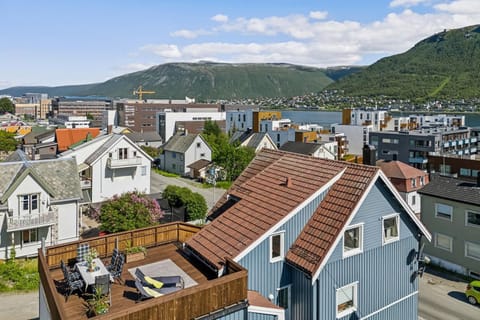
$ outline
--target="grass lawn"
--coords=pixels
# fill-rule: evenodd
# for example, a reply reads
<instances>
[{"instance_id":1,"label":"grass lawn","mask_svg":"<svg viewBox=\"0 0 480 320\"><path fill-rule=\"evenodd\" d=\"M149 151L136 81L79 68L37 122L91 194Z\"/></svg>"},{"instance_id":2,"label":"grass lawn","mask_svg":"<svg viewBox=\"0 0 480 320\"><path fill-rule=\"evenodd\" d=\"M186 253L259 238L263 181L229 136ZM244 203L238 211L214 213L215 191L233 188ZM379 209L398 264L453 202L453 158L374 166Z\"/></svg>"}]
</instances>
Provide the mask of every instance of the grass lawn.
<instances>
[{"instance_id":1,"label":"grass lawn","mask_svg":"<svg viewBox=\"0 0 480 320\"><path fill-rule=\"evenodd\" d=\"M39 279L37 259L17 259L17 260L0 263L0 293L8 292L29 291L38 290L39 284Z\"/></svg>"}]
</instances>

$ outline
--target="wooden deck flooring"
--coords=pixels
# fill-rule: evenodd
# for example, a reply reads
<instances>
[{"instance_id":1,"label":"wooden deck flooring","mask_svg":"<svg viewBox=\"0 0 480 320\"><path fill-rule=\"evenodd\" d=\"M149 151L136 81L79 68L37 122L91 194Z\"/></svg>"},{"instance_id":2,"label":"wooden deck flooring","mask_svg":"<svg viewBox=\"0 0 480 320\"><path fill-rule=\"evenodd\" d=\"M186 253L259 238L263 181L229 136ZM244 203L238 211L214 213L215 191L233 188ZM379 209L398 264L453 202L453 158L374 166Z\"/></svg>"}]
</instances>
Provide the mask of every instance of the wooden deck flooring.
<instances>
[{"instance_id":1,"label":"wooden deck flooring","mask_svg":"<svg viewBox=\"0 0 480 320\"><path fill-rule=\"evenodd\" d=\"M111 296L112 300L112 304L110 310L112 312L122 311L137 305L137 295L134 283L134 279L128 271L128 269L160 261L166 259L170 259L193 279L199 284L201 284L215 278L214 274L202 265L197 262L189 260L178 247L178 244L171 243L157 247L148 249L147 255L144 260L128 263L124 265L122 276L125 284L119 284L117 280L112 286ZM52 277L57 285L57 292L62 302L65 312L69 315L69 319L87 319L86 311L87 307L85 297L77 292L73 293L66 303L60 288L63 277L61 269L50 270Z\"/></svg>"}]
</instances>

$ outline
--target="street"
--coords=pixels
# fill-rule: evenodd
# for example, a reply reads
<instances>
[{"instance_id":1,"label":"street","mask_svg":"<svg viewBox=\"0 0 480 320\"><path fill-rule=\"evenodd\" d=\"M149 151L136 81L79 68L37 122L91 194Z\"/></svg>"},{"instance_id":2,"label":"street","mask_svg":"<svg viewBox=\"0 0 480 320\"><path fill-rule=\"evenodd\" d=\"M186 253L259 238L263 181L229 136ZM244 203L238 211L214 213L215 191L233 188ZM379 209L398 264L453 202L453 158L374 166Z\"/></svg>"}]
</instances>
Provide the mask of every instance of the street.
<instances>
[{"instance_id":1,"label":"street","mask_svg":"<svg viewBox=\"0 0 480 320\"><path fill-rule=\"evenodd\" d=\"M426 273L420 278L419 301L419 320L476 320L480 319L480 305L475 306L471 305L467 302L464 292L467 285L466 281L458 280L453 278L447 279L447 275L438 276L431 273Z\"/></svg>"},{"instance_id":2,"label":"street","mask_svg":"<svg viewBox=\"0 0 480 320\"><path fill-rule=\"evenodd\" d=\"M200 183L190 179L186 178L176 178L166 177L156 173L152 169L151 174L151 188L150 192L153 194L160 193L164 190L166 186L171 185L175 185L181 187L186 187L190 189L194 192L201 194L206 200L208 209L210 210L215 202L224 194L226 190L218 188L203 188Z\"/></svg>"}]
</instances>

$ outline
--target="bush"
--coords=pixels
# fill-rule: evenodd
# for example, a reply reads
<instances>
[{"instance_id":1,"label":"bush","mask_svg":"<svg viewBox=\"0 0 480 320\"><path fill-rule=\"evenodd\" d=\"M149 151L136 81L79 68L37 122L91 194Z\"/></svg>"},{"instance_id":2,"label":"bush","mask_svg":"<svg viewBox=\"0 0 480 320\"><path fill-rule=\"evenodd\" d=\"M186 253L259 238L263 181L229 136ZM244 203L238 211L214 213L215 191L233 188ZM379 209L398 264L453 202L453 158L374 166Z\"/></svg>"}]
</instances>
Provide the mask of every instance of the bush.
<instances>
[{"instance_id":1,"label":"bush","mask_svg":"<svg viewBox=\"0 0 480 320\"><path fill-rule=\"evenodd\" d=\"M208 208L206 202L204 198L201 194L193 192L189 189L185 187L180 187L172 185L168 185L163 192L163 198L167 199L171 207L180 207L185 206L187 214L188 214L189 220L193 220L204 219L206 215Z\"/></svg>"},{"instance_id":2,"label":"bush","mask_svg":"<svg viewBox=\"0 0 480 320\"><path fill-rule=\"evenodd\" d=\"M30 259L28 260L10 260L5 263L0 264L0 292L23 291L29 291L38 290L39 278L37 263L37 259Z\"/></svg>"},{"instance_id":3,"label":"bush","mask_svg":"<svg viewBox=\"0 0 480 320\"><path fill-rule=\"evenodd\" d=\"M146 227L153 224L157 224L160 218L163 217L163 212L158 204L156 200L150 198L145 194L137 192L129 192L118 196L114 196L112 200L103 204L100 208L100 214L99 218L101 230L112 233L136 229Z\"/></svg>"}]
</instances>

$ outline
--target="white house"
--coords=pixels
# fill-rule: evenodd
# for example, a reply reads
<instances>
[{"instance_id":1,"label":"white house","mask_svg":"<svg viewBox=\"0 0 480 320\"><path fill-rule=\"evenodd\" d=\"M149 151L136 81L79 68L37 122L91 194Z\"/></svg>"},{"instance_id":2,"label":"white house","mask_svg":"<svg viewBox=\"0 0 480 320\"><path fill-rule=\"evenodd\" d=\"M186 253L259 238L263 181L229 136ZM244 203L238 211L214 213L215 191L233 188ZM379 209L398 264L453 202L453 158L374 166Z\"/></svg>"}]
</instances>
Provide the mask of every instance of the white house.
<instances>
[{"instance_id":1,"label":"white house","mask_svg":"<svg viewBox=\"0 0 480 320\"><path fill-rule=\"evenodd\" d=\"M13 247L17 257L36 256L43 238L46 245L50 245L77 240L79 236L79 202L82 196L80 185L77 174L77 166L74 158L40 160L30 161L23 151L18 150L4 162L0 162L0 260L10 257Z\"/></svg>"},{"instance_id":2,"label":"white house","mask_svg":"<svg viewBox=\"0 0 480 320\"><path fill-rule=\"evenodd\" d=\"M186 134L182 135L173 135L163 148L164 152L163 156L162 167L164 170L182 175L188 175L190 171L189 165L201 159L211 161L212 157L212 152L210 147L200 134Z\"/></svg>"},{"instance_id":3,"label":"white house","mask_svg":"<svg viewBox=\"0 0 480 320\"><path fill-rule=\"evenodd\" d=\"M279 150L285 151L302 154L309 155L318 158L333 160L337 160L337 142L335 141L330 142L328 141L317 143L309 143L289 141L284 144Z\"/></svg>"},{"instance_id":4,"label":"white house","mask_svg":"<svg viewBox=\"0 0 480 320\"><path fill-rule=\"evenodd\" d=\"M110 134L101 136L79 146L73 148L61 154L61 158L68 157L75 157L77 163L81 184L83 196L83 203L98 203L109 199L114 195L136 190L140 192L150 194L150 171L152 158L126 136L118 134Z\"/></svg>"},{"instance_id":5,"label":"white house","mask_svg":"<svg viewBox=\"0 0 480 320\"><path fill-rule=\"evenodd\" d=\"M276 145L268 134L264 132L256 133L250 130L246 131L238 131L234 132L230 139L229 138L230 143L235 143L239 142L240 146L249 147L253 148L257 154L262 148L277 150L278 149Z\"/></svg>"}]
</instances>

